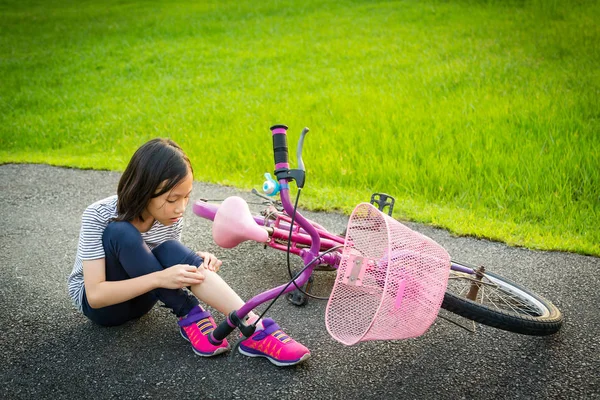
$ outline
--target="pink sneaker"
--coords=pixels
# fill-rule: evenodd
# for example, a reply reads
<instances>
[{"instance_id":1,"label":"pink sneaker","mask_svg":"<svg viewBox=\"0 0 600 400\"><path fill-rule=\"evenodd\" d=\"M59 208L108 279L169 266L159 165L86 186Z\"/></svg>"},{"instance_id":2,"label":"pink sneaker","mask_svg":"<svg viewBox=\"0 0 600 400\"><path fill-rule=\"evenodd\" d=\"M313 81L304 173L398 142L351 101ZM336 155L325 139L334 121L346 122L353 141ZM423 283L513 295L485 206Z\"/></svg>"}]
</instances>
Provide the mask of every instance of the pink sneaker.
<instances>
[{"instance_id":1,"label":"pink sneaker","mask_svg":"<svg viewBox=\"0 0 600 400\"><path fill-rule=\"evenodd\" d=\"M291 366L302 362L310 358L310 351L304 346L294 340L282 331L280 327L270 318L265 318L263 322L264 329L260 330L256 330L254 334L240 343L239 352L247 356L254 357L265 357L272 363L278 366Z\"/></svg>"},{"instance_id":2,"label":"pink sneaker","mask_svg":"<svg viewBox=\"0 0 600 400\"><path fill-rule=\"evenodd\" d=\"M186 317L180 318L178 323L182 337L191 343L193 351L198 355L208 357L223 353L229 350L229 344L225 338L220 344L216 345L210 342L208 335L214 330L216 326L210 312L204 310L199 306L195 306Z\"/></svg>"}]
</instances>

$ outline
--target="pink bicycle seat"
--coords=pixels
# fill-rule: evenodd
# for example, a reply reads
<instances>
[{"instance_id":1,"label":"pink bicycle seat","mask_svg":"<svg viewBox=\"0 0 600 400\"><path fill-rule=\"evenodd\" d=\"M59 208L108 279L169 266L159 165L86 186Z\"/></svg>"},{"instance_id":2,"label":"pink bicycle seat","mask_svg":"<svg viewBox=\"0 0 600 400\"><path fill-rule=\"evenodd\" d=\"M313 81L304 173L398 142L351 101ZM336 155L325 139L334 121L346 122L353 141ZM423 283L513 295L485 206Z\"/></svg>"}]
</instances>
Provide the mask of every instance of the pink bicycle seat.
<instances>
[{"instance_id":1,"label":"pink bicycle seat","mask_svg":"<svg viewBox=\"0 0 600 400\"><path fill-rule=\"evenodd\" d=\"M253 217L245 200L235 195L224 200L219 207L216 213L212 227L213 238L216 244L224 248L232 248L247 240L251 240L263 243L268 242L269 238L268 232L254 221Z\"/></svg>"}]
</instances>

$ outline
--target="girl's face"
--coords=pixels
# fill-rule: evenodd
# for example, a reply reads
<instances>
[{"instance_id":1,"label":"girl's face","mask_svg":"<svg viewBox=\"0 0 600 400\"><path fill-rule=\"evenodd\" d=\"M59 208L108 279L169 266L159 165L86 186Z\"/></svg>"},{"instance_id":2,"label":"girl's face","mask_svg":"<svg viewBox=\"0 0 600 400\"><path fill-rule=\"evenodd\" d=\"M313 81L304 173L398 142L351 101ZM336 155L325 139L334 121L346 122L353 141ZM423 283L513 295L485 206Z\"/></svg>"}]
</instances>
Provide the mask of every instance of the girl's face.
<instances>
[{"instance_id":1,"label":"girl's face","mask_svg":"<svg viewBox=\"0 0 600 400\"><path fill-rule=\"evenodd\" d=\"M146 208L146 213L155 220L166 226L172 225L182 217L189 200L193 184L193 177L190 171L183 179L169 191L157 197L151 199ZM161 189L159 187L157 191Z\"/></svg>"}]
</instances>

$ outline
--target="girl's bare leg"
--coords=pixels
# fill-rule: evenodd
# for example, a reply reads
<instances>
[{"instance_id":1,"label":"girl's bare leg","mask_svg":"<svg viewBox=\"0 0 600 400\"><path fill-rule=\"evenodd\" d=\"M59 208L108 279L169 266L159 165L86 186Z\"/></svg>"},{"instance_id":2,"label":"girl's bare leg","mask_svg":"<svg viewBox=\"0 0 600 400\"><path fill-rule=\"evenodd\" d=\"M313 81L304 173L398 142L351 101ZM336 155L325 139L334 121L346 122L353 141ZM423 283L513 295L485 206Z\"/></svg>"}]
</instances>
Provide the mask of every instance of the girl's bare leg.
<instances>
[{"instance_id":1,"label":"girl's bare leg","mask_svg":"<svg viewBox=\"0 0 600 400\"><path fill-rule=\"evenodd\" d=\"M202 272L205 278L201 284L191 286L191 290L197 298L225 315L229 315L231 311L241 308L245 303L235 292L218 274L207 269L203 268ZM257 316L251 312L247 315L252 319Z\"/></svg>"}]
</instances>

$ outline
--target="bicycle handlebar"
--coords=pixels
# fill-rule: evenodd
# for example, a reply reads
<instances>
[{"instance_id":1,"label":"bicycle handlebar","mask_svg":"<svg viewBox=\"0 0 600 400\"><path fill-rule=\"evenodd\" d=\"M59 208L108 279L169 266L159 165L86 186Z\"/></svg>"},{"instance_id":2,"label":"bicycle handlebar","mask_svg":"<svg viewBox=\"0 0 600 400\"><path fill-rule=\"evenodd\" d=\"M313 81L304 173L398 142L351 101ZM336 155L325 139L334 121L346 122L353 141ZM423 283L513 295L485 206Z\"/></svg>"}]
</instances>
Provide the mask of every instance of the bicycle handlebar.
<instances>
[{"instance_id":1,"label":"bicycle handlebar","mask_svg":"<svg viewBox=\"0 0 600 400\"><path fill-rule=\"evenodd\" d=\"M288 127L285 125L275 125L270 128L271 132L272 130L275 168L276 171L280 169L289 169L288 151L287 138L286 134Z\"/></svg>"},{"instance_id":2,"label":"bicycle handlebar","mask_svg":"<svg viewBox=\"0 0 600 400\"><path fill-rule=\"evenodd\" d=\"M302 188L304 184L305 174L304 170L289 170L287 138L286 134L288 127L284 125L275 125L270 128L272 132L275 167L275 173L281 186L280 194L281 202L286 213L291 216L296 216L294 221L311 237L311 245L309 249L303 249L299 254L306 266L312 265L312 268L305 268L294 280L295 285L284 284L255 296L249 300L239 309L231 313L227 320L221 323L213 332L213 339L220 340L224 338L237 327L248 337L252 334L250 330L255 328L251 326L247 326L239 320L244 318L257 306L267 301L294 290L295 286L302 285L307 282L314 268L315 261L319 256L321 239L316 228L296 210L290 199L288 181L295 180L298 188ZM298 156L301 161L301 153L302 143L297 147L300 151ZM302 140L308 131L306 127L302 133ZM289 225L293 227L294 223Z\"/></svg>"},{"instance_id":3,"label":"bicycle handlebar","mask_svg":"<svg viewBox=\"0 0 600 400\"><path fill-rule=\"evenodd\" d=\"M289 187L288 182L295 180L298 188L304 187L305 177L304 164L302 160L302 150L304 138L310 129L305 127L302 132L297 147L297 156L300 169L289 170L289 166L287 140L287 126L281 124L270 127L273 137L273 145L275 165L275 174L281 186L280 196L283 207L287 214L291 216L294 215L299 226L303 228L311 236L312 242L311 248L303 257L306 264L313 258L317 256L320 248L320 238L316 228L299 213L295 209L289 197Z\"/></svg>"},{"instance_id":4,"label":"bicycle handlebar","mask_svg":"<svg viewBox=\"0 0 600 400\"><path fill-rule=\"evenodd\" d=\"M236 327L231 325L228 318L227 318L219 324L211 333L209 337L210 342L212 337L217 343L213 343L215 344L219 343L235 330Z\"/></svg>"},{"instance_id":5,"label":"bicycle handlebar","mask_svg":"<svg viewBox=\"0 0 600 400\"><path fill-rule=\"evenodd\" d=\"M275 170L285 169L289 168L288 148L287 141L287 125L275 125L270 128L273 136L273 145L275 166ZM304 139L310 128L306 127L302 131L298 142L296 152L299 171L305 171L305 168L302 157L302 151Z\"/></svg>"},{"instance_id":6,"label":"bicycle handlebar","mask_svg":"<svg viewBox=\"0 0 600 400\"><path fill-rule=\"evenodd\" d=\"M232 311L227 317L224 321L223 321L210 333L209 340L212 343L216 345L218 344L237 328L239 328L242 333L245 337L250 337L255 331L256 327L254 324L250 325L246 325L243 320L239 318L236 311Z\"/></svg>"}]
</instances>

